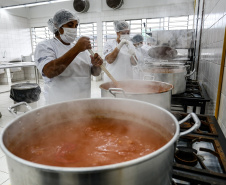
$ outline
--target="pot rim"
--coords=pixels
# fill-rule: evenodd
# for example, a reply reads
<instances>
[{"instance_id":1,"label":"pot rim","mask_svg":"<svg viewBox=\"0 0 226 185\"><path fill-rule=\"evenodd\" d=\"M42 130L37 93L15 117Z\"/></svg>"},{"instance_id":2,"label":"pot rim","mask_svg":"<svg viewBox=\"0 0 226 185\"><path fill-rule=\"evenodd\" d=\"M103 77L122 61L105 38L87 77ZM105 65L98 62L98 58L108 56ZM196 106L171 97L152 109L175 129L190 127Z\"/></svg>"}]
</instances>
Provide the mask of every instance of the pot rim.
<instances>
[{"instance_id":1,"label":"pot rim","mask_svg":"<svg viewBox=\"0 0 226 185\"><path fill-rule=\"evenodd\" d=\"M139 95L137 96L142 95L146 95L155 94L159 94L168 92L172 91L174 87L173 84L172 84L165 82L153 80L126 80L122 81L118 81L118 82L137 81L153 82L158 82L158 83L167 85L171 86L168 90L160 91L161 92L149 93L139 93L129 92L123 91L126 93L124 94L133 95ZM110 82L105 82L100 85L99 86L100 89L108 92L110 88L108 89L106 89L102 87L101 86L108 83L112 83ZM121 89L123 89L122 87Z\"/></svg>"},{"instance_id":2,"label":"pot rim","mask_svg":"<svg viewBox=\"0 0 226 185\"><path fill-rule=\"evenodd\" d=\"M8 123L1 133L0 147L2 150L6 155L6 157L9 157L21 164L34 168L42 169L42 170L54 172L73 172L82 173L93 172L111 170L118 169L135 165L139 163L142 163L152 158L156 157L167 149L176 142L176 141L179 137L179 123L178 121L173 114L166 110L156 105L136 100L126 99L115 98L114 101L131 101L142 104L146 104L146 105L154 107L164 112L170 116L174 122L176 126L176 130L174 136L163 146L157 150L151 153L141 157L132 160L119 163L101 166L89 167L62 167L46 165L35 163L21 158L15 155L8 150L5 146L3 142L3 137L6 130L13 124L22 117L26 115L32 114L44 108L44 107L41 107L30 111L24 114L19 116ZM59 104L72 102L77 101L97 101L114 100L111 98L94 98L90 99L86 98L87 99L81 99L77 100L58 103L45 106L46 109L47 108L51 108L51 106L54 106Z\"/></svg>"}]
</instances>

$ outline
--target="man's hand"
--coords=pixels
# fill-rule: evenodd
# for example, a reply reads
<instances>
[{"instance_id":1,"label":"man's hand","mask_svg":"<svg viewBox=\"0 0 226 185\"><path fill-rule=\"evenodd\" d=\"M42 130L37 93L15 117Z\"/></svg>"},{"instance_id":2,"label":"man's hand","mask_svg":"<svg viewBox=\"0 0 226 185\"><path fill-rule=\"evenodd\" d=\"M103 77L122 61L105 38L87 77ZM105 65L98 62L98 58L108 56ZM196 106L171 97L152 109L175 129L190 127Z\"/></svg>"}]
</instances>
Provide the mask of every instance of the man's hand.
<instances>
[{"instance_id":1,"label":"man's hand","mask_svg":"<svg viewBox=\"0 0 226 185\"><path fill-rule=\"evenodd\" d=\"M134 50L130 48L129 50L128 48L128 52L131 56L135 56L135 51Z\"/></svg>"},{"instance_id":2,"label":"man's hand","mask_svg":"<svg viewBox=\"0 0 226 185\"><path fill-rule=\"evenodd\" d=\"M89 56L91 57L91 61L92 65L98 67L102 65L103 63L103 61L101 57L96 53L95 52L94 56Z\"/></svg>"},{"instance_id":3,"label":"man's hand","mask_svg":"<svg viewBox=\"0 0 226 185\"><path fill-rule=\"evenodd\" d=\"M90 38L88 37L82 37L77 41L76 45L80 53L81 52L82 52L88 49L92 49L90 41Z\"/></svg>"},{"instance_id":4,"label":"man's hand","mask_svg":"<svg viewBox=\"0 0 226 185\"><path fill-rule=\"evenodd\" d=\"M126 39L122 39L118 45L117 48L120 50L124 44L128 44L128 41Z\"/></svg>"}]
</instances>

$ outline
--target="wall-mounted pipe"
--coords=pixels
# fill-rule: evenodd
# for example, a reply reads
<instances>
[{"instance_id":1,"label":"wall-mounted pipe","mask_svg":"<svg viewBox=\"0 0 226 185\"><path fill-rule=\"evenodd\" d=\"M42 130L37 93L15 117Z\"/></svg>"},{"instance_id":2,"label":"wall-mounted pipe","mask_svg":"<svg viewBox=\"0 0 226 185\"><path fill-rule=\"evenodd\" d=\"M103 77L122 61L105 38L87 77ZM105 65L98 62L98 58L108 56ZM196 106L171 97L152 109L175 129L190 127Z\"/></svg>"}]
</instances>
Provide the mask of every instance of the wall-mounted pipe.
<instances>
[{"instance_id":1,"label":"wall-mounted pipe","mask_svg":"<svg viewBox=\"0 0 226 185\"><path fill-rule=\"evenodd\" d=\"M221 64L219 79L218 89L217 96L215 111L215 115L216 119L218 119L219 113L220 102L221 96L222 87L224 72L225 61L226 51L226 26L225 29L224 40L222 53Z\"/></svg>"}]
</instances>

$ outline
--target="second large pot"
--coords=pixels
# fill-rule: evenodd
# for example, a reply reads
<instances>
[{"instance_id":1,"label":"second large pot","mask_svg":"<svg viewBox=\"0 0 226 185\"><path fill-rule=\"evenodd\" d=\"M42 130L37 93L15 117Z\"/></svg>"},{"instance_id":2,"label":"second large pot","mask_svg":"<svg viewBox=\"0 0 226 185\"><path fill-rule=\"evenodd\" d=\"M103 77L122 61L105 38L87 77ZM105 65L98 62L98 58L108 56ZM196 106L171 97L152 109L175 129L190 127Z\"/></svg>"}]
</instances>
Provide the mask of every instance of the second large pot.
<instances>
[{"instance_id":1,"label":"second large pot","mask_svg":"<svg viewBox=\"0 0 226 185\"><path fill-rule=\"evenodd\" d=\"M108 97L125 98L137 100L146 102L154 104L166 109L166 110L170 110L171 104L171 96L173 87L174 86L168 83L157 81L134 80L129 80L127 81L119 81L118 83L118 87L120 88L116 88L114 84L111 82L107 82L100 85L101 91L101 97Z\"/></svg>"},{"instance_id":2,"label":"second large pot","mask_svg":"<svg viewBox=\"0 0 226 185\"><path fill-rule=\"evenodd\" d=\"M187 74L186 66L182 65L156 65L150 64L152 65L145 65L143 68L143 73L144 77L150 75L154 78L154 80L165 82L172 84L174 88L173 87L172 93L173 95L176 94L184 93L186 89L186 78L190 76L194 73L194 70L191 74Z\"/></svg>"}]
</instances>

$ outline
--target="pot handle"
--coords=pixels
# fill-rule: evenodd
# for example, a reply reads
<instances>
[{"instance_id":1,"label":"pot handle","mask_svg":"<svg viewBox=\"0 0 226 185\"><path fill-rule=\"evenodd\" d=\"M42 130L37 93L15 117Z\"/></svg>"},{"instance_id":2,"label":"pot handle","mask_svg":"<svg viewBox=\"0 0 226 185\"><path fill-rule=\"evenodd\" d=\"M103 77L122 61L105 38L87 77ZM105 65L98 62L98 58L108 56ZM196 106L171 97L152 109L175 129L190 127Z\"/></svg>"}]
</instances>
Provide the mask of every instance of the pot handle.
<instances>
[{"instance_id":1,"label":"pot handle","mask_svg":"<svg viewBox=\"0 0 226 185\"><path fill-rule=\"evenodd\" d=\"M193 75L196 70L194 69L191 73L186 75L186 77L191 77L189 76Z\"/></svg>"},{"instance_id":2,"label":"pot handle","mask_svg":"<svg viewBox=\"0 0 226 185\"><path fill-rule=\"evenodd\" d=\"M17 112L14 110L17 106L18 107L22 105L26 105L25 106L29 112L31 110L33 109L25 102L20 102L18 103L17 103L13 105L8 108L8 111L16 117L19 116L15 113Z\"/></svg>"},{"instance_id":3,"label":"pot handle","mask_svg":"<svg viewBox=\"0 0 226 185\"><path fill-rule=\"evenodd\" d=\"M127 97L125 91L121 88L109 88L109 92L116 98L116 93L114 92L120 92L126 97Z\"/></svg>"},{"instance_id":4,"label":"pot handle","mask_svg":"<svg viewBox=\"0 0 226 185\"><path fill-rule=\"evenodd\" d=\"M143 78L143 80L149 80L154 81L154 76L150 75L144 75Z\"/></svg>"},{"instance_id":5,"label":"pot handle","mask_svg":"<svg viewBox=\"0 0 226 185\"><path fill-rule=\"evenodd\" d=\"M195 124L189 129L185 131L180 133L179 135L182 136L186 135L193 131L198 129L200 127L201 123L199 119L195 113L191 113L189 114L185 117L185 118L180 121L179 120L179 124L181 124L190 119L191 117L195 122Z\"/></svg>"}]
</instances>

